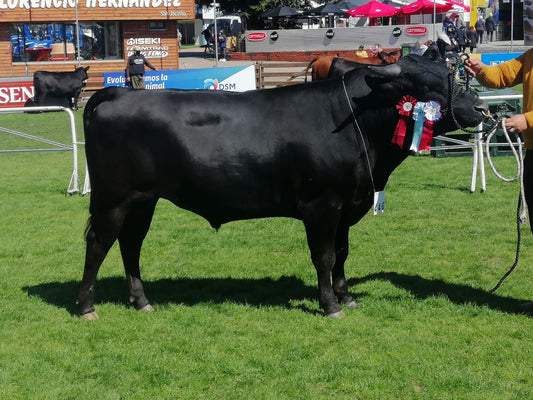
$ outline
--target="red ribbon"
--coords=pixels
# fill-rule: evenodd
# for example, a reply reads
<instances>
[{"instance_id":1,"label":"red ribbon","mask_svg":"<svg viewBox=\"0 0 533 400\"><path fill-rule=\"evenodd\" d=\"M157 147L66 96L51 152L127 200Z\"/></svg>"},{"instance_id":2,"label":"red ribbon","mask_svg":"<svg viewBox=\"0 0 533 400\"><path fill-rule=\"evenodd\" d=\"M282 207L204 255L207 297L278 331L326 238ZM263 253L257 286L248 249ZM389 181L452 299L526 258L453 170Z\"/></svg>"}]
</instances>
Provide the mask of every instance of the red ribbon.
<instances>
[{"instance_id":1,"label":"red ribbon","mask_svg":"<svg viewBox=\"0 0 533 400\"><path fill-rule=\"evenodd\" d=\"M398 109L400 117L395 130L392 142L403 148L407 127L407 123L412 115L414 109L417 102L418 101L411 96L406 94L399 102L396 107Z\"/></svg>"},{"instance_id":2,"label":"red ribbon","mask_svg":"<svg viewBox=\"0 0 533 400\"><path fill-rule=\"evenodd\" d=\"M432 121L426 120L424 124L423 132L419 146L419 151L428 150L429 152L430 148L433 135L433 128L435 121Z\"/></svg>"}]
</instances>

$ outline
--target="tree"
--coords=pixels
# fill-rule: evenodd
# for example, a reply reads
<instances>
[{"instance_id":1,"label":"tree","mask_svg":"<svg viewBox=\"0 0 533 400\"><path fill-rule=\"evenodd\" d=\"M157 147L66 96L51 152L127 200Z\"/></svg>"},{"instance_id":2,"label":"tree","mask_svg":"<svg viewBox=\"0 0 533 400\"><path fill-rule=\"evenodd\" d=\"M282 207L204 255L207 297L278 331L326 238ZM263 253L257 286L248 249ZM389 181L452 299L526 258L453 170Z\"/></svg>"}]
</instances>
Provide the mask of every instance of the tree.
<instances>
[{"instance_id":1,"label":"tree","mask_svg":"<svg viewBox=\"0 0 533 400\"><path fill-rule=\"evenodd\" d=\"M259 16L262 13L278 6L286 6L293 7L297 9L310 9L311 5L310 0L223 0L217 1L220 5L220 10L225 14L235 14L241 16L250 28L262 27L262 22ZM197 0L197 4L200 6L205 5L207 6L212 5L213 1L203 0Z\"/></svg>"}]
</instances>

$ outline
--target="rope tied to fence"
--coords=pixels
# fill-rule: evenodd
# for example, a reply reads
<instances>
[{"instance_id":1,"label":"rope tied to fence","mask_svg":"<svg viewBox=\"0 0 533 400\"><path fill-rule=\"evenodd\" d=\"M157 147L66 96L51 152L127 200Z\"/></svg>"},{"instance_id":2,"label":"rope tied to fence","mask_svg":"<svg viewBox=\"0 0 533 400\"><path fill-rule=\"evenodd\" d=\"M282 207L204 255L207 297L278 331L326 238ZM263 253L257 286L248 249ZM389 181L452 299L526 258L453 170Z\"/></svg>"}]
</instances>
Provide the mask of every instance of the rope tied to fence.
<instances>
[{"instance_id":1,"label":"rope tied to fence","mask_svg":"<svg viewBox=\"0 0 533 400\"><path fill-rule=\"evenodd\" d=\"M523 177L523 146L519 135L516 135L518 147L518 151L517 152L505 126L505 118L503 118L490 130L485 139L485 146L487 159L492 170L499 179L506 182L513 182L519 179L520 185L520 191L517 209L517 244L515 257L515 261L508 271L504 274L497 284L488 293L493 293L502 285L505 280L516 268L519 260L521 243L521 225L527 221L527 207L525 199L525 195ZM492 138L496 132L499 125L504 133L504 136L511 149L517 163L517 174L512 178L507 178L500 174L496 168L491 158L489 145Z\"/></svg>"}]
</instances>

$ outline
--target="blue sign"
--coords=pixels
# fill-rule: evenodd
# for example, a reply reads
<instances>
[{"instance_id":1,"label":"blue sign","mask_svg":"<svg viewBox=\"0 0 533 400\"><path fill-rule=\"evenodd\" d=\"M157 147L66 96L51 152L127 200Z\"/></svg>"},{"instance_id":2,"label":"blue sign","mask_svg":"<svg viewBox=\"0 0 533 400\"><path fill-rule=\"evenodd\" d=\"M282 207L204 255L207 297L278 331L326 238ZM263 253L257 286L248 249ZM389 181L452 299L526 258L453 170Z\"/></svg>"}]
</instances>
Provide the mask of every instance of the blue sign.
<instances>
[{"instance_id":1,"label":"blue sign","mask_svg":"<svg viewBox=\"0 0 533 400\"><path fill-rule=\"evenodd\" d=\"M482 54L481 56L481 60L484 64L489 65L496 65L506 61L508 61L515 58L519 56L524 53L491 53L487 54Z\"/></svg>"},{"instance_id":2,"label":"blue sign","mask_svg":"<svg viewBox=\"0 0 533 400\"><path fill-rule=\"evenodd\" d=\"M235 91L243 91L255 89L255 70L254 66L235 66L235 67L171 70L147 71L144 76L146 90L164 89L201 89ZM104 73L104 87L115 86L119 86L124 87L126 83L125 72L113 72L111 73Z\"/></svg>"}]
</instances>

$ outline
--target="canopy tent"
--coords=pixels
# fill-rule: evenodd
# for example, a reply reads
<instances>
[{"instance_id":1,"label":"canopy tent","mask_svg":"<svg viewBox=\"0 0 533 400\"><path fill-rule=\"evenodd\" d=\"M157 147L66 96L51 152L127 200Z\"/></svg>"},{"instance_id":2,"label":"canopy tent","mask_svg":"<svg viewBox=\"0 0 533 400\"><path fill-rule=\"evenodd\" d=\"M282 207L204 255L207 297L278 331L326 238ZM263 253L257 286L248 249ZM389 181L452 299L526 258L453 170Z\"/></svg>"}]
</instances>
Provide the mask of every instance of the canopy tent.
<instances>
[{"instance_id":1,"label":"canopy tent","mask_svg":"<svg viewBox=\"0 0 533 400\"><path fill-rule=\"evenodd\" d=\"M294 8L286 6L279 6L275 8L265 12L261 14L260 15L261 18L269 18L288 17L300 14L302 12Z\"/></svg>"},{"instance_id":2,"label":"canopy tent","mask_svg":"<svg viewBox=\"0 0 533 400\"><path fill-rule=\"evenodd\" d=\"M346 15L346 11L340 8L337 4L333 3L326 3L322 5L314 8L306 12L306 14L312 15L323 16L330 16L334 15L339 16L344 16Z\"/></svg>"},{"instance_id":3,"label":"canopy tent","mask_svg":"<svg viewBox=\"0 0 533 400\"><path fill-rule=\"evenodd\" d=\"M470 7L461 3L454 1L450 0L446 0L446 3L448 3L452 5L453 7L452 11L461 12L470 12Z\"/></svg>"},{"instance_id":4,"label":"canopy tent","mask_svg":"<svg viewBox=\"0 0 533 400\"><path fill-rule=\"evenodd\" d=\"M335 3L338 7L344 11L347 11L356 7L366 4L369 0L342 0L342 1Z\"/></svg>"},{"instance_id":5,"label":"canopy tent","mask_svg":"<svg viewBox=\"0 0 533 400\"><path fill-rule=\"evenodd\" d=\"M446 3L434 2L430 0L418 0L400 8L398 14L401 15L424 14L442 13L449 11L453 8L453 5L447 2Z\"/></svg>"},{"instance_id":6,"label":"canopy tent","mask_svg":"<svg viewBox=\"0 0 533 400\"><path fill-rule=\"evenodd\" d=\"M352 9L346 12L347 14L353 17L365 17L372 18L387 17L395 15L399 10L395 7L387 5L375 0L372 0L367 3L361 6Z\"/></svg>"}]
</instances>

